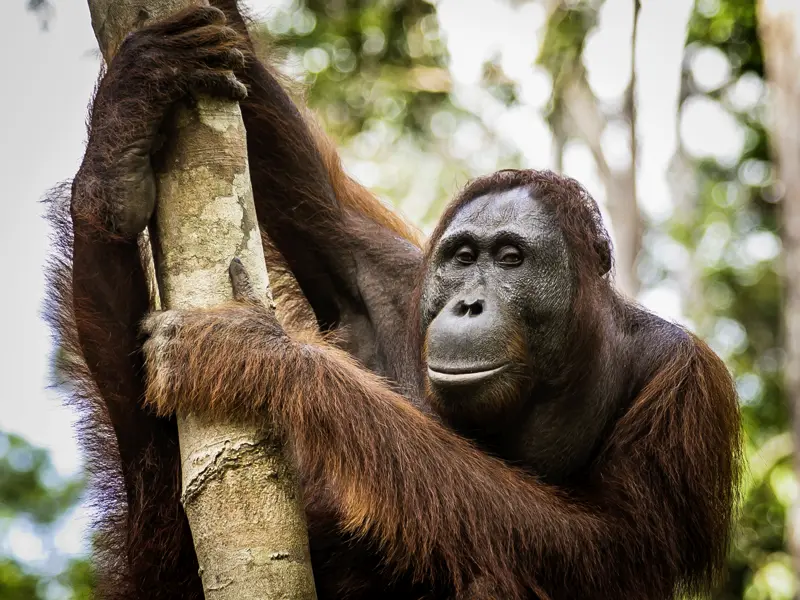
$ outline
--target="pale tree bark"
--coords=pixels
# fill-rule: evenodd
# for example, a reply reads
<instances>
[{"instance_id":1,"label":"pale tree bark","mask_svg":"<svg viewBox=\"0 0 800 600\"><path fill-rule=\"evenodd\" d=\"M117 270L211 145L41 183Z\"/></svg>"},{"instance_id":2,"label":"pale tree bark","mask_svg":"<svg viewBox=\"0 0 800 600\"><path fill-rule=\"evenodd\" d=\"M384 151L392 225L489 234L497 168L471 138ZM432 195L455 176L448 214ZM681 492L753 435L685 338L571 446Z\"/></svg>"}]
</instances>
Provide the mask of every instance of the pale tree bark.
<instances>
[{"instance_id":1,"label":"pale tree bark","mask_svg":"<svg viewBox=\"0 0 800 600\"><path fill-rule=\"evenodd\" d=\"M182 465L183 503L190 525L207 600L315 599L305 519L296 477L278 442L257 427L230 423L208 423L192 414L180 414L178 420ZM263 291L265 301L270 301L267 275L249 177L244 126L238 104L200 97L194 110L181 109L170 125L165 149L167 170L158 175L159 200L153 241L160 298L165 308L206 308L231 299L227 268L234 255L240 258L248 270L255 289ZM190 5L189 0L89 0L92 23L106 62L110 61L127 33L153 19L166 16Z\"/></svg>"},{"instance_id":2,"label":"pale tree bark","mask_svg":"<svg viewBox=\"0 0 800 600\"><path fill-rule=\"evenodd\" d=\"M639 281L636 272L636 260L640 250L643 227L636 196L635 149L631 147L631 164L622 169L615 169L609 165L602 147L601 139L610 119L601 108L584 75L569 83L564 96L570 132L572 136L583 141L591 152L606 192L606 206L614 233L616 283L618 288L628 296L635 297L639 290ZM635 122L630 120L631 138L635 146ZM632 111L624 110L626 120L632 116Z\"/></svg>"},{"instance_id":3,"label":"pale tree bark","mask_svg":"<svg viewBox=\"0 0 800 600\"><path fill-rule=\"evenodd\" d=\"M557 173L563 173L564 167L564 155L567 139L564 124L564 116L560 113L555 115L551 123L552 141L551 152L552 150L552 159L554 168Z\"/></svg>"},{"instance_id":4,"label":"pale tree bark","mask_svg":"<svg viewBox=\"0 0 800 600\"><path fill-rule=\"evenodd\" d=\"M601 107L586 78L586 73L582 67L577 69L573 79L564 90L565 113L564 118L565 127L570 135L583 141L591 152L606 192L606 206L614 233L615 247L616 281L617 287L628 296L635 297L641 285L636 271L638 256L642 246L643 224L637 200L637 182L636 173L638 149L636 122L636 78L635 49L640 9L640 0L632 0L634 5L631 62L629 66L630 81L625 93L622 109L615 115L608 115ZM609 165L602 147L602 136L612 118L620 119L629 124L629 147L631 159L627 167L620 169Z\"/></svg>"},{"instance_id":5,"label":"pale tree bark","mask_svg":"<svg viewBox=\"0 0 800 600\"><path fill-rule=\"evenodd\" d=\"M800 4L795 0L760 0L759 5L759 28L771 98L771 140L783 190L782 205L782 238L784 249L785 287L786 291L784 311L786 361L784 366L787 394L794 416L794 448L800 448ZM789 541L796 573L800 573L800 504L796 503L791 512ZM795 451L795 470L800 477L800 459Z\"/></svg>"}]
</instances>

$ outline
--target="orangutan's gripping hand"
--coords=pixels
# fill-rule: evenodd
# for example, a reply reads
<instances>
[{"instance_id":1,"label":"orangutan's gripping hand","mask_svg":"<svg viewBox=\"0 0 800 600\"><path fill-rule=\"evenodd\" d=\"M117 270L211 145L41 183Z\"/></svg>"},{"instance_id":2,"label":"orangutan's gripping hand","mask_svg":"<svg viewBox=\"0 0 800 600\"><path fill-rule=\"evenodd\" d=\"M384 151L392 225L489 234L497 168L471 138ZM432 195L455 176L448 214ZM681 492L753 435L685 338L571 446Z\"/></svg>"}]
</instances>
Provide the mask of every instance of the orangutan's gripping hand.
<instances>
[{"instance_id":1,"label":"orangutan's gripping hand","mask_svg":"<svg viewBox=\"0 0 800 600\"><path fill-rule=\"evenodd\" d=\"M107 233L124 237L133 237L145 228L155 206L156 188L150 155L159 148L159 129L167 113L174 104L196 92L233 100L243 100L248 91L235 74L245 67L247 50L246 39L226 24L223 12L216 8L195 6L165 20L143 28L129 35L121 45L98 89L92 116L91 133L85 159L75 183L83 193L74 195L82 201L73 204L73 215L96 225Z\"/></svg>"},{"instance_id":2,"label":"orangutan's gripping hand","mask_svg":"<svg viewBox=\"0 0 800 600\"><path fill-rule=\"evenodd\" d=\"M261 380L250 375L266 359L270 359L289 347L291 341L275 317L273 310L258 297L241 262L236 258L231 263L229 271L234 293L234 301L211 309L170 310L151 313L143 322L142 331L146 338L143 346L147 375L146 402L160 414L171 414L179 410L207 413L229 412L232 406L238 406L245 415L254 401L262 402L268 395L268 390L258 390L245 383Z\"/></svg>"}]
</instances>

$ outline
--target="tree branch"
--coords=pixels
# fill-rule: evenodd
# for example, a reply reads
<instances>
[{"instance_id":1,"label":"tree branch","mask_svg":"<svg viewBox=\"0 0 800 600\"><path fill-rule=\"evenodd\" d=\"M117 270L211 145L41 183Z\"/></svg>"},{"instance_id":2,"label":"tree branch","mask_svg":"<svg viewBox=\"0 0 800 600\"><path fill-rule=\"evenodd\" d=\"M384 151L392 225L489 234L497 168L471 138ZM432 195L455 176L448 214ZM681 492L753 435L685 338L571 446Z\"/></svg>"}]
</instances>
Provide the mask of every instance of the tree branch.
<instances>
[{"instance_id":1,"label":"tree branch","mask_svg":"<svg viewBox=\"0 0 800 600\"><path fill-rule=\"evenodd\" d=\"M636 271L636 260L641 249L643 226L637 200L636 169L638 156L638 144L636 124L636 68L635 55L640 7L640 0L633 0L634 5L630 75L630 81L625 92L623 107L618 117L629 124L629 148L631 159L629 167L621 170L612 168L609 164L602 148L602 136L609 123L609 119L589 85L583 67L577 68L564 90L565 124L570 134L584 141L592 154L601 179L606 190L606 206L610 217L616 243L617 286L630 297L635 297L639 289L639 281Z\"/></svg>"},{"instance_id":2,"label":"tree branch","mask_svg":"<svg viewBox=\"0 0 800 600\"><path fill-rule=\"evenodd\" d=\"M192 414L178 415L182 469L183 503L191 528L207 600L262 600L268 598L308 600L315 598L305 518L296 479L279 443L254 426L228 423L205 423ZM268 295L268 278L255 213L246 152L245 132L238 104L200 97L194 110L179 109L174 120L167 124L166 171L158 174L159 197L155 231L151 231L160 299L167 308L199 308L214 306L232 297L226 268L235 255L246 265L255 288ZM89 0L93 26L105 59L109 63L126 34L153 19L164 17L190 5L188 0Z\"/></svg>"}]
</instances>

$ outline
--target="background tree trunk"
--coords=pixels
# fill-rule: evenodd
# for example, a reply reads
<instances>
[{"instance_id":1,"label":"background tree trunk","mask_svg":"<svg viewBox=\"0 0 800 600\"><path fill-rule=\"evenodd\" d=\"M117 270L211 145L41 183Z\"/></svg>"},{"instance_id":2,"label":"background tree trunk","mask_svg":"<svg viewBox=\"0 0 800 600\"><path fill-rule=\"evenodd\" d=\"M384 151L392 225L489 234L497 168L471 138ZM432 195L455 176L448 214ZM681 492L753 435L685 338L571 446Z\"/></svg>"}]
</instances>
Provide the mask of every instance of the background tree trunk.
<instances>
[{"instance_id":1,"label":"background tree trunk","mask_svg":"<svg viewBox=\"0 0 800 600\"><path fill-rule=\"evenodd\" d=\"M632 8L631 61L626 67L631 76L619 109L603 107L591 87L580 55L573 57L555 50L556 56L551 55L548 47L561 48L558 39L568 35L582 53L588 33L594 26L594 16L575 17L583 10L595 11L587 7L575 8L558 0L550 0L545 4L549 33L544 39L538 62L547 68L554 80L552 104L554 108L550 121L554 139L555 169L561 173L563 166L563 153L566 142L573 138L582 141L591 153L606 195L605 205L611 224L615 254L616 288L635 299L639 291L640 283L637 271L637 259L642 247L644 226L637 198L637 169L638 151L636 103L637 78L635 61L639 18L641 7L640 0L630 0ZM630 153L630 164L619 167L610 164L603 147L603 136L612 121L624 122L629 125L628 146ZM572 24L564 27L565 21Z\"/></svg>"},{"instance_id":2,"label":"background tree trunk","mask_svg":"<svg viewBox=\"0 0 800 600\"><path fill-rule=\"evenodd\" d=\"M218 600L281 599L306 600L315 598L305 519L296 478L277 441L255 427L226 423L208 423L191 414L178 415L182 464L183 502L191 527L206 598ZM231 298L227 269L230 260L237 255L247 268L255 288L268 295L268 280L252 196L246 150L245 132L238 104L200 97L194 110L181 109L170 125L165 153L167 169L158 175L159 197L156 224L152 237L160 298L167 308L208 308ZM191 4L186 0L89 0L92 22L105 59L108 63L127 33L149 21L175 12Z\"/></svg>"},{"instance_id":3,"label":"background tree trunk","mask_svg":"<svg viewBox=\"0 0 800 600\"><path fill-rule=\"evenodd\" d=\"M784 315L785 333L785 372L787 396L793 411L793 423L796 472L800 478L800 461L797 457L797 450L800 446L800 75L800 4L793 0L762 0L759 4L760 35L771 96L771 139L779 174L782 197L783 220L782 239L784 253L785 299ZM800 573L800 506L796 501L789 522L790 535L789 543L793 556L795 573Z\"/></svg>"},{"instance_id":4,"label":"background tree trunk","mask_svg":"<svg viewBox=\"0 0 800 600\"><path fill-rule=\"evenodd\" d=\"M564 99L572 136L583 141L591 152L606 193L605 205L609 215L614 238L616 287L631 298L635 298L639 290L640 284L636 271L636 262L642 243L643 225L637 199L636 172L637 148L635 104L635 66L632 59L630 82L625 94L624 105L617 118L629 123L630 129L629 139L631 158L630 165L622 169L613 169L608 162L602 146L602 136L609 123L609 117L602 109L587 80L585 72L581 72L565 89ZM632 56L635 55L635 38L636 26L634 29ZM635 18L637 18L639 3L636 2Z\"/></svg>"}]
</instances>

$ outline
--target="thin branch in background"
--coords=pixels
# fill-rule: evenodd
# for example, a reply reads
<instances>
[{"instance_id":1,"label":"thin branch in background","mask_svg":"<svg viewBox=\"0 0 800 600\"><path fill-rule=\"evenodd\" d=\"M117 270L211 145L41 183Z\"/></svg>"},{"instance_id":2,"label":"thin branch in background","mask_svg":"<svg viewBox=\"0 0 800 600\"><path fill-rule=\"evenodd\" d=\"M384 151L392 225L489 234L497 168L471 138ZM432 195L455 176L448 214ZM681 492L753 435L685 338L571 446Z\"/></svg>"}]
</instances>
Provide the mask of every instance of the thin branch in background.
<instances>
[{"instance_id":1,"label":"thin branch in background","mask_svg":"<svg viewBox=\"0 0 800 600\"><path fill-rule=\"evenodd\" d=\"M641 0L633 0L633 8L631 42L630 81L626 90L623 111L623 118L629 125L629 139L630 161L629 169L615 177L625 192L620 198L608 198L609 212L613 210L613 203L620 204L616 213L617 220L611 222L618 225L617 230L618 238L626 247L618 250L617 256L620 257L620 250L627 252L624 276L627 280L621 280L626 292L633 296L639 291L640 283L636 270L638 256L641 250L644 228L638 204L638 191L637 178L638 156L637 101L636 52L639 28L639 20L641 9ZM623 220L625 233L624 240L620 230Z\"/></svg>"},{"instance_id":2,"label":"thin branch in background","mask_svg":"<svg viewBox=\"0 0 800 600\"><path fill-rule=\"evenodd\" d=\"M636 297L640 286L636 265L642 243L643 225L637 200L636 171L638 152L635 103L636 99L636 42L641 5L639 0L631 0L633 4L633 23L631 41L630 81L624 93L622 107L609 115L591 88L582 59L587 36L597 23L594 9L588 10L565 8L557 1L545 6L549 10L548 33L545 37L538 61L549 70L553 78L552 112L548 120L556 138L553 143L557 163L562 159L557 155L563 151L563 144L571 138L581 140L590 151L606 193L606 204L615 240L617 287L629 296ZM603 149L603 136L612 121L625 121L630 128L628 139L630 162L625 168L613 168Z\"/></svg>"}]
</instances>

